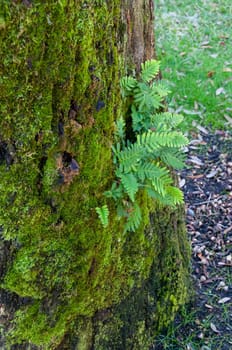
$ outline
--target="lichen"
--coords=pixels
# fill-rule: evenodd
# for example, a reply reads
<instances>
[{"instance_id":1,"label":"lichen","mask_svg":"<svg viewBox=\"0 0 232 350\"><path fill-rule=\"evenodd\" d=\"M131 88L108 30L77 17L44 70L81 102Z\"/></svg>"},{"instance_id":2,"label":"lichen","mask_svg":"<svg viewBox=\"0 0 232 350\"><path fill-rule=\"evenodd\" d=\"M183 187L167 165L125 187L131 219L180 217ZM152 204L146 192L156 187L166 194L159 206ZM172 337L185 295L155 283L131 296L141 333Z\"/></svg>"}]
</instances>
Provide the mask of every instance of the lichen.
<instances>
[{"instance_id":1,"label":"lichen","mask_svg":"<svg viewBox=\"0 0 232 350\"><path fill-rule=\"evenodd\" d=\"M8 338L11 343L22 344L26 342L39 345L44 349L55 349L74 328L77 338L78 350L88 349L89 340L85 329L99 330L95 341L97 350L98 338L111 337L101 332L95 321L96 312L113 308L131 296L134 290L141 290L145 280L150 281L155 260L162 268L155 278L161 289L154 297L154 303L159 298L154 318L164 311L166 299L170 305L169 310L172 314L185 299L184 279L186 275L186 262L182 255L184 244L175 240L171 227L168 232L169 236L160 241L160 221L166 220L164 228L171 218L162 212L154 215L153 230L147 229L152 205L145 195L141 194L141 201L143 209L143 222L138 232L125 236L123 232L123 223L118 222L112 202L111 227L103 230L94 208L104 203L104 192L112 181L113 173L111 146L113 140L114 122L123 111L119 88L120 73L124 74L124 62L117 49L120 1L109 2L101 1L12 1L3 0L0 21L2 86L1 90L0 143L1 198L0 209L0 222L5 240L10 240L14 257L1 286L23 297L29 297L30 302L17 312ZM65 182L61 172L70 170L72 158L80 168ZM142 318L136 327L140 329L138 336L143 337L144 323ZM159 325L167 324L167 316L160 316ZM118 319L118 325L113 332L121 331L123 321ZM65 154L69 155L71 163L65 161ZM176 298L170 299L170 290ZM165 254L161 252L166 243ZM180 265L176 266L177 258Z\"/></svg>"}]
</instances>

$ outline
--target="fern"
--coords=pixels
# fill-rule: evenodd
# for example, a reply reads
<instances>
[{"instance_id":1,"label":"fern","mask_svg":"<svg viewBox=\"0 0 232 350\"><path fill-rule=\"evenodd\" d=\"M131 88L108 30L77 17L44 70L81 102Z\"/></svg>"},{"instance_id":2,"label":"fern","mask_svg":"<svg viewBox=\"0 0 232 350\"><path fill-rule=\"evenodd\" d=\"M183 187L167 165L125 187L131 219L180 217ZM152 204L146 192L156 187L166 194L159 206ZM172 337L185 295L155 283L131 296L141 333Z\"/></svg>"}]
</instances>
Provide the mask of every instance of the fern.
<instances>
[{"instance_id":1,"label":"fern","mask_svg":"<svg viewBox=\"0 0 232 350\"><path fill-rule=\"evenodd\" d=\"M152 118L154 126L155 127L158 129L162 129L162 127L168 128L166 129L168 130L172 130L172 129L177 127L183 120L183 116L178 114L173 114L169 112L165 112L163 113L154 115Z\"/></svg>"},{"instance_id":2,"label":"fern","mask_svg":"<svg viewBox=\"0 0 232 350\"><path fill-rule=\"evenodd\" d=\"M143 155L144 151L143 147L136 143L135 143L127 147L119 153L118 154L118 159L121 165L123 166L125 173L129 172L134 169L137 169L138 163L140 162Z\"/></svg>"},{"instance_id":3,"label":"fern","mask_svg":"<svg viewBox=\"0 0 232 350\"><path fill-rule=\"evenodd\" d=\"M102 207L96 207L95 209L101 222L103 227L106 228L108 226L109 220L108 221L109 214L109 210L107 205L103 205Z\"/></svg>"},{"instance_id":4,"label":"fern","mask_svg":"<svg viewBox=\"0 0 232 350\"><path fill-rule=\"evenodd\" d=\"M124 147L125 143L125 120L121 117L117 120L116 125L115 140L119 142L120 144L121 142Z\"/></svg>"},{"instance_id":5,"label":"fern","mask_svg":"<svg viewBox=\"0 0 232 350\"><path fill-rule=\"evenodd\" d=\"M145 83L141 82L143 83L139 83L134 91L134 99L135 103L138 107L139 112L140 111L144 111L159 109L162 104L162 98L156 92L152 90L150 86Z\"/></svg>"},{"instance_id":6,"label":"fern","mask_svg":"<svg viewBox=\"0 0 232 350\"><path fill-rule=\"evenodd\" d=\"M137 85L137 80L135 78L128 76L130 77L126 76L128 77L123 77L120 82L122 96L124 97L129 96L133 94L133 90Z\"/></svg>"},{"instance_id":7,"label":"fern","mask_svg":"<svg viewBox=\"0 0 232 350\"><path fill-rule=\"evenodd\" d=\"M132 202L136 201L135 200L135 196L138 190L139 186L137 180L137 178L131 173L129 174L121 175L120 180L121 178L122 183L126 193L127 193Z\"/></svg>"},{"instance_id":8,"label":"fern","mask_svg":"<svg viewBox=\"0 0 232 350\"><path fill-rule=\"evenodd\" d=\"M178 150L176 149L171 149L167 148L160 153L160 157L163 162L174 169L179 170L183 169L185 166L184 159L185 161L185 155Z\"/></svg>"},{"instance_id":9,"label":"fern","mask_svg":"<svg viewBox=\"0 0 232 350\"><path fill-rule=\"evenodd\" d=\"M184 165L184 156L182 150L188 143L187 138L180 132L175 129L183 119L182 115L173 114L166 112L157 114L157 111L162 105L164 98L169 92L162 82L155 80L159 70L159 62L151 60L142 64L141 69L141 75L139 79L130 76L122 78L120 84L123 97L130 96L131 104L131 114L132 128L134 135L132 135L132 141L126 139L126 121L121 117L116 121L115 143L112 147L116 178L110 189L104 193L107 198L112 198L116 203L118 217L126 220L125 227L125 231L135 231L139 226L142 219L141 210L138 204L136 197L139 191L145 190L149 196L164 205L175 206L183 202L183 193L173 185L173 179L170 173L170 168L175 169L181 169ZM105 205L96 209L103 226L107 228L109 212L108 207Z\"/></svg>"},{"instance_id":10,"label":"fern","mask_svg":"<svg viewBox=\"0 0 232 350\"><path fill-rule=\"evenodd\" d=\"M156 81L152 84L151 89L151 90L154 96L156 94L162 98L166 97L169 93L170 92L162 82L158 82Z\"/></svg>"},{"instance_id":11,"label":"fern","mask_svg":"<svg viewBox=\"0 0 232 350\"><path fill-rule=\"evenodd\" d=\"M136 231L136 230L139 226L141 222L142 217L141 212L141 210L138 204L136 203L128 209L128 216L125 227L125 232L128 231L132 231L132 232Z\"/></svg>"},{"instance_id":12,"label":"fern","mask_svg":"<svg viewBox=\"0 0 232 350\"><path fill-rule=\"evenodd\" d=\"M141 64L141 77L142 81L148 83L155 78L158 73L159 73L160 65L159 61L152 59L153 60L149 60Z\"/></svg>"}]
</instances>

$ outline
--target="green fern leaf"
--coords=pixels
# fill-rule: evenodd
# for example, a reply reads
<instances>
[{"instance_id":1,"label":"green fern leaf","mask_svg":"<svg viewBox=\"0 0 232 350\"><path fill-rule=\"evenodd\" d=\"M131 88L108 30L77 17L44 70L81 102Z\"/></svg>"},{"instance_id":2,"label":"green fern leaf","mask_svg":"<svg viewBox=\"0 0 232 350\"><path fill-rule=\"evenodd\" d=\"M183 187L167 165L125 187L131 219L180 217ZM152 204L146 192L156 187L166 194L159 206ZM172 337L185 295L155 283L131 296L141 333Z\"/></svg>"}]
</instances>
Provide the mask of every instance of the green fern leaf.
<instances>
[{"instance_id":1,"label":"green fern leaf","mask_svg":"<svg viewBox=\"0 0 232 350\"><path fill-rule=\"evenodd\" d=\"M147 162L141 165L137 172L137 174L139 179L143 182L145 181L145 179L152 181L156 178L164 178L170 175L167 169L156 165L153 163Z\"/></svg>"},{"instance_id":2,"label":"green fern leaf","mask_svg":"<svg viewBox=\"0 0 232 350\"><path fill-rule=\"evenodd\" d=\"M121 78L120 82L121 92L123 97L132 95L134 89L137 85L137 80L134 78L130 76L126 76L126 77Z\"/></svg>"},{"instance_id":3,"label":"green fern leaf","mask_svg":"<svg viewBox=\"0 0 232 350\"><path fill-rule=\"evenodd\" d=\"M166 189L168 184L169 186L172 182L172 180L170 176L168 178L168 176L166 177L161 177L163 178L158 177L153 179L151 183L153 188L157 192L162 196L164 197L166 194Z\"/></svg>"},{"instance_id":4,"label":"green fern leaf","mask_svg":"<svg viewBox=\"0 0 232 350\"><path fill-rule=\"evenodd\" d=\"M130 231L135 232L136 230L139 226L141 222L142 217L141 212L141 210L138 204L136 202L133 207L129 208L129 214L125 227L125 231Z\"/></svg>"},{"instance_id":5,"label":"green fern leaf","mask_svg":"<svg viewBox=\"0 0 232 350\"><path fill-rule=\"evenodd\" d=\"M140 162L144 152L144 148L139 145L136 143L131 145L119 153L118 154L118 159L120 163L123 167L125 172L126 173L137 167L139 162Z\"/></svg>"},{"instance_id":6,"label":"green fern leaf","mask_svg":"<svg viewBox=\"0 0 232 350\"><path fill-rule=\"evenodd\" d=\"M184 198L183 193L179 188L172 186L168 186L166 190L166 196L164 196L163 201L163 203L171 206L175 206L184 202Z\"/></svg>"},{"instance_id":7,"label":"green fern leaf","mask_svg":"<svg viewBox=\"0 0 232 350\"><path fill-rule=\"evenodd\" d=\"M103 227L106 228L108 226L109 220L108 221L109 215L109 210L107 206L108 205L104 205L101 207L96 207L95 209L101 222Z\"/></svg>"},{"instance_id":8,"label":"green fern leaf","mask_svg":"<svg viewBox=\"0 0 232 350\"><path fill-rule=\"evenodd\" d=\"M169 149L171 150L165 149L160 153L160 157L163 162L169 166L177 170L183 169L185 167L184 158L185 158L183 153L181 153L176 150Z\"/></svg>"},{"instance_id":9,"label":"green fern leaf","mask_svg":"<svg viewBox=\"0 0 232 350\"><path fill-rule=\"evenodd\" d=\"M132 202L136 201L135 200L135 196L137 192L139 187L136 177L132 174L131 173L129 174L122 174L120 177L122 183L126 193L127 193Z\"/></svg>"},{"instance_id":10,"label":"green fern leaf","mask_svg":"<svg viewBox=\"0 0 232 350\"><path fill-rule=\"evenodd\" d=\"M154 150L160 147L170 147L179 148L187 145L188 144L188 140L182 133L174 131L166 132L157 132L149 131L147 132L137 136L137 142L139 145L143 145L145 147L149 150Z\"/></svg>"},{"instance_id":11,"label":"green fern leaf","mask_svg":"<svg viewBox=\"0 0 232 350\"><path fill-rule=\"evenodd\" d=\"M144 82L148 83L157 76L158 72L159 74L160 63L159 61L152 59L153 60L149 60L141 64L141 78Z\"/></svg>"},{"instance_id":12,"label":"green fern leaf","mask_svg":"<svg viewBox=\"0 0 232 350\"><path fill-rule=\"evenodd\" d=\"M148 85L144 83L138 83L138 84L134 91L134 100L137 106L139 111L150 111L156 109L157 109L161 106L162 98L157 94L153 93L149 85Z\"/></svg>"},{"instance_id":13,"label":"green fern leaf","mask_svg":"<svg viewBox=\"0 0 232 350\"><path fill-rule=\"evenodd\" d=\"M157 128L157 132L159 128L159 130L162 131L162 127L165 126L167 130L168 129L170 130L178 126L183 120L183 116L178 114L173 114L169 112L164 112L164 113L153 115L155 116L152 116L153 125Z\"/></svg>"},{"instance_id":14,"label":"green fern leaf","mask_svg":"<svg viewBox=\"0 0 232 350\"><path fill-rule=\"evenodd\" d=\"M116 127L115 136L116 140L117 140L123 144L124 144L125 136L125 121L121 116L116 122Z\"/></svg>"},{"instance_id":15,"label":"green fern leaf","mask_svg":"<svg viewBox=\"0 0 232 350\"><path fill-rule=\"evenodd\" d=\"M157 81L152 84L151 89L153 94L158 94L159 96L163 98L167 96L170 92L167 88L162 81Z\"/></svg>"}]
</instances>

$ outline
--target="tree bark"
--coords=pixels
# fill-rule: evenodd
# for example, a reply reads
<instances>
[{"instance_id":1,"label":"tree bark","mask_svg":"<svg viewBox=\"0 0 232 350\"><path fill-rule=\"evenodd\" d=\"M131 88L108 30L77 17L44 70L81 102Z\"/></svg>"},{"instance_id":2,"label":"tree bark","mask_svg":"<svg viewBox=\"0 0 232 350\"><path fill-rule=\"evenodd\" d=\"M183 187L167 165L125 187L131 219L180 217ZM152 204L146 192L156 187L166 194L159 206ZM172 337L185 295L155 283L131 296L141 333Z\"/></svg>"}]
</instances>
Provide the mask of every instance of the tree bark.
<instances>
[{"instance_id":1,"label":"tree bark","mask_svg":"<svg viewBox=\"0 0 232 350\"><path fill-rule=\"evenodd\" d=\"M143 209L143 222L135 233L123 234L123 224L118 221L112 202L111 207L110 228L103 229L94 209L104 203L104 191L110 188L114 175L111 151L115 120L126 111L121 99L119 85L120 77L134 70L139 71L142 62L154 56L153 0L109 0L10 1L2 0L0 20L2 86L1 90L0 151L1 186L0 213L2 241L0 247L2 288L1 293L2 347L9 345L10 349L47 349L108 350L149 349L157 333L171 322L180 306L184 304L187 298L189 259L189 250L184 223L183 208L161 208L142 192L139 199Z\"/></svg>"}]
</instances>

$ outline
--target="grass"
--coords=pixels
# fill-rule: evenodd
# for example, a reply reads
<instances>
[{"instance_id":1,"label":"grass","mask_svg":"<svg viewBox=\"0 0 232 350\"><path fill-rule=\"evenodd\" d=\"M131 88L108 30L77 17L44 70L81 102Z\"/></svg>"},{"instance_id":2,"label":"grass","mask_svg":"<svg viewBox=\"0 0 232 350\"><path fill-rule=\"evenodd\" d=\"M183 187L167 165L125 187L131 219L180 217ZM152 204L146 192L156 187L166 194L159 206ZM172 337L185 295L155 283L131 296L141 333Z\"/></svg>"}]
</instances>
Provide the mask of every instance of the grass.
<instances>
[{"instance_id":1,"label":"grass","mask_svg":"<svg viewBox=\"0 0 232 350\"><path fill-rule=\"evenodd\" d=\"M156 42L157 54L162 63L162 68L163 79L166 80L172 92L169 96L169 107L171 111L180 111L185 117L184 127L189 129L194 121L202 125L209 125L214 129L224 129L232 125L232 120L228 121L232 116L232 28L231 24L232 12L232 4L231 0L200 0L196 1L188 0L155 0L156 7L155 11L156 19Z\"/></svg>"},{"instance_id":2,"label":"grass","mask_svg":"<svg viewBox=\"0 0 232 350\"><path fill-rule=\"evenodd\" d=\"M183 128L190 131L194 125L198 124L214 130L219 129L227 130L232 127L232 28L231 24L232 12L232 0L155 0L156 32L156 46L158 59L161 60L161 69L163 78L168 85L171 91L168 98L168 104L170 111L179 112L185 116ZM167 332L159 337L154 346L154 350L228 350L232 348L231 333L232 329L231 322L231 303L218 304L218 300L223 296L214 282L212 285L207 286L206 290L199 292L212 308L207 310L197 294L192 304L182 309L175 322ZM228 269L216 269L212 274L221 276L229 287L231 284L231 276ZM214 324L219 329L220 333L215 332Z\"/></svg>"}]
</instances>

